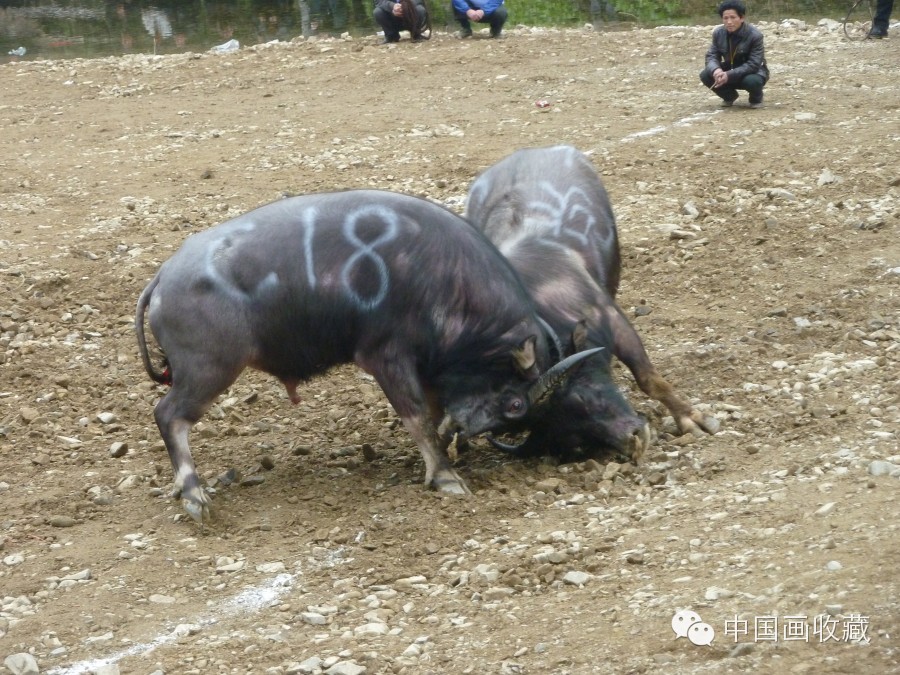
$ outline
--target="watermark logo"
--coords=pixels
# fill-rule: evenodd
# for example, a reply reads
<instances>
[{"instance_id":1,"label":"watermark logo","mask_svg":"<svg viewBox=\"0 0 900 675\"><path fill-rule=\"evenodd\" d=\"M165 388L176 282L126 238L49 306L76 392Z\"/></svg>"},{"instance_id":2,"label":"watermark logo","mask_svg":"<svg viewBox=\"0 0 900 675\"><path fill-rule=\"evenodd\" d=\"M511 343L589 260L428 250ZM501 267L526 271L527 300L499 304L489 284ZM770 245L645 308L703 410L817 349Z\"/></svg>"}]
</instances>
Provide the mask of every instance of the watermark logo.
<instances>
[{"instance_id":1,"label":"watermark logo","mask_svg":"<svg viewBox=\"0 0 900 675\"><path fill-rule=\"evenodd\" d=\"M715 631L711 625L703 622L700 616L695 612L688 610L679 610L673 617L671 623L672 628L676 635L676 639L685 637L693 644L697 646L707 646L711 644L715 637Z\"/></svg>"}]
</instances>

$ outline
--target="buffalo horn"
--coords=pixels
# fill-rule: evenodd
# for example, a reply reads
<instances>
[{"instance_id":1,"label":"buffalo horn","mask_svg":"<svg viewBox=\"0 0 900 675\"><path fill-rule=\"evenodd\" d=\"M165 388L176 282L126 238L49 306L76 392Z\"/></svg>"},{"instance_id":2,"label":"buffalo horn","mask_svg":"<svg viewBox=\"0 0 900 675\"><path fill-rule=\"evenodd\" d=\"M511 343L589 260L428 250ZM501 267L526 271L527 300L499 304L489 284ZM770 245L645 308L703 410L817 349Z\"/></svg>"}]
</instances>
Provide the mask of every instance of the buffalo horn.
<instances>
[{"instance_id":1,"label":"buffalo horn","mask_svg":"<svg viewBox=\"0 0 900 675\"><path fill-rule=\"evenodd\" d=\"M523 447L524 447L530 438L530 436L521 443L519 444L508 444L498 440L492 436L488 436L487 439L494 448L507 453L515 455L521 455Z\"/></svg>"},{"instance_id":2,"label":"buffalo horn","mask_svg":"<svg viewBox=\"0 0 900 675\"><path fill-rule=\"evenodd\" d=\"M576 353L562 360L544 373L540 377L530 388L527 395L530 406L538 405L544 402L567 378L570 370L587 358L603 350L603 347L598 347Z\"/></svg>"},{"instance_id":3,"label":"buffalo horn","mask_svg":"<svg viewBox=\"0 0 900 675\"><path fill-rule=\"evenodd\" d=\"M557 362L563 358L563 350L561 342L557 334L551 326L543 319L539 316L536 316L537 320L541 325L551 340L556 352L556 356L553 362Z\"/></svg>"}]
</instances>

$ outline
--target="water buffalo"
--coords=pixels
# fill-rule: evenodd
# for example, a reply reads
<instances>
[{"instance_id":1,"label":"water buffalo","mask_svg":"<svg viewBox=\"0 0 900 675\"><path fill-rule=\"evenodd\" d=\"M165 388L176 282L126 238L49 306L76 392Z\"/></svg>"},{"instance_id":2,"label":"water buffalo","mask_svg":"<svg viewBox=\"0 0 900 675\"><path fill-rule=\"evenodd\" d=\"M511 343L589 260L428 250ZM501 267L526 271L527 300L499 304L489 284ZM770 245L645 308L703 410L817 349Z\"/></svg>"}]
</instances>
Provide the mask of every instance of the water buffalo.
<instances>
[{"instance_id":1,"label":"water buffalo","mask_svg":"<svg viewBox=\"0 0 900 675\"><path fill-rule=\"evenodd\" d=\"M613 354L628 366L641 389L651 398L661 401L671 412L682 432L715 433L718 421L693 409L654 368L635 330L615 301L620 279L620 254L614 215L606 191L587 157L571 146L519 150L483 172L470 187L466 209L469 220L496 244L520 275L542 315L572 352L595 346L607 348L553 393L546 404L532 411L526 422L532 434L520 446L499 446L524 454L548 451L565 456L580 450L595 454L611 448L631 454L637 461L650 442L649 427L633 410L610 377L611 358Z\"/></svg>"},{"instance_id":2,"label":"water buffalo","mask_svg":"<svg viewBox=\"0 0 900 675\"><path fill-rule=\"evenodd\" d=\"M362 190L302 196L271 203L191 237L160 269L138 299L135 324L142 361L152 380L172 386L153 411L174 468L176 487L189 514L201 523L209 517L209 497L202 488L189 450L188 432L213 402L248 366L272 374L284 384L292 402L298 402L297 384L337 364L352 362L374 376L418 446L426 464L425 482L450 493L468 493L468 488L451 466L445 450L454 434L462 440L524 418L532 403L560 384L569 368L590 351L551 367L548 340L528 294L510 265L488 240L456 214L425 200L388 192ZM145 316L166 360L165 371L152 365L145 337Z\"/></svg>"}]
</instances>

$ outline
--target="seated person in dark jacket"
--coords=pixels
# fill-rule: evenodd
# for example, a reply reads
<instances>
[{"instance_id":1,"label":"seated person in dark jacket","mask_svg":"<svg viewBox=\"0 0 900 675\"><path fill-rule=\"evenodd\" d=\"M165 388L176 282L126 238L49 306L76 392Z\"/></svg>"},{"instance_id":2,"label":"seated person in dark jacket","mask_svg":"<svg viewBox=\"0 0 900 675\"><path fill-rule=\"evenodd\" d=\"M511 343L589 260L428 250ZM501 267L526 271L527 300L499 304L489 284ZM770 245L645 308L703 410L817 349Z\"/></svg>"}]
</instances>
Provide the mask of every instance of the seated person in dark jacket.
<instances>
[{"instance_id":1,"label":"seated person in dark jacket","mask_svg":"<svg viewBox=\"0 0 900 675\"><path fill-rule=\"evenodd\" d=\"M452 8L455 16L461 27L460 37L466 38L472 35L471 21L490 24L490 37L495 38L500 37L503 26L507 19L508 14L504 4L504 0L452 0Z\"/></svg>"},{"instance_id":2,"label":"seated person in dark jacket","mask_svg":"<svg viewBox=\"0 0 900 675\"><path fill-rule=\"evenodd\" d=\"M375 6L373 16L376 22L384 32L384 43L392 43L400 41L400 30L408 30L414 42L430 36L430 23L425 5L423 0L402 0L398 3L391 0L375 0Z\"/></svg>"},{"instance_id":3,"label":"seated person in dark jacket","mask_svg":"<svg viewBox=\"0 0 900 675\"><path fill-rule=\"evenodd\" d=\"M762 32L744 20L746 9L744 3L739 0L726 0L717 7L724 25L714 28L711 45L705 56L706 66L699 76L704 85L712 89L723 101L723 106L731 106L738 96L737 89L748 91L750 108L760 108L763 102L763 88L770 77L765 58Z\"/></svg>"}]
</instances>

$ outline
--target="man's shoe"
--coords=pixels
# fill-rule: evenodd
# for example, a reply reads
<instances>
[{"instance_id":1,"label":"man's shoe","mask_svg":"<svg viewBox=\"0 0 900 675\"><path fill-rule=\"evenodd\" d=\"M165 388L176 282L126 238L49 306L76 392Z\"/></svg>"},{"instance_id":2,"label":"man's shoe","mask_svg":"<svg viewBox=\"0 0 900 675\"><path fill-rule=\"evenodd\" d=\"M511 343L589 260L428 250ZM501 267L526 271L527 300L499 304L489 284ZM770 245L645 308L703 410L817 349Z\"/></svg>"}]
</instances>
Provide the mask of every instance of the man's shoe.
<instances>
[{"instance_id":1,"label":"man's shoe","mask_svg":"<svg viewBox=\"0 0 900 675\"><path fill-rule=\"evenodd\" d=\"M399 42L400 38L399 36L395 37L385 37L382 42L382 44L390 44Z\"/></svg>"},{"instance_id":2,"label":"man's shoe","mask_svg":"<svg viewBox=\"0 0 900 675\"><path fill-rule=\"evenodd\" d=\"M496 38L500 38L501 36L502 29L498 29L495 31L492 27L490 30L490 37L496 39Z\"/></svg>"},{"instance_id":3,"label":"man's shoe","mask_svg":"<svg viewBox=\"0 0 900 675\"><path fill-rule=\"evenodd\" d=\"M868 38L882 39L887 37L887 30L883 29L872 28L867 35Z\"/></svg>"},{"instance_id":4,"label":"man's shoe","mask_svg":"<svg viewBox=\"0 0 900 675\"><path fill-rule=\"evenodd\" d=\"M465 28L461 29L458 35L460 39L470 38L474 34L470 26L469 28Z\"/></svg>"},{"instance_id":5,"label":"man's shoe","mask_svg":"<svg viewBox=\"0 0 900 675\"><path fill-rule=\"evenodd\" d=\"M722 100L721 105L722 108L732 107L734 103L734 100Z\"/></svg>"},{"instance_id":6,"label":"man's shoe","mask_svg":"<svg viewBox=\"0 0 900 675\"><path fill-rule=\"evenodd\" d=\"M760 101L761 102L750 103L748 107L751 109L760 109L764 107L763 103Z\"/></svg>"}]
</instances>

